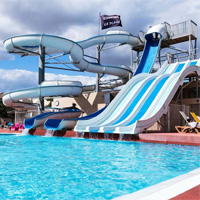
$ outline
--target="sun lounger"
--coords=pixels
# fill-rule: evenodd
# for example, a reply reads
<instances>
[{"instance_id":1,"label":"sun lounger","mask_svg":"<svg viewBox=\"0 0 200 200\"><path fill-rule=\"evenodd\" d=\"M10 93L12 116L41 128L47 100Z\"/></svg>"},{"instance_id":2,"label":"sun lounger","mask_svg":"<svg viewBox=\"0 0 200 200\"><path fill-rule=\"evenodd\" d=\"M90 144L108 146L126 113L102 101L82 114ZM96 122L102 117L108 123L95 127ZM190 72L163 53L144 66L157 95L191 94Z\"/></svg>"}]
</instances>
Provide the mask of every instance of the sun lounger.
<instances>
[{"instance_id":1,"label":"sun lounger","mask_svg":"<svg viewBox=\"0 0 200 200\"><path fill-rule=\"evenodd\" d=\"M191 122L189 117L185 115L185 113L181 111L179 111L181 115L184 119L186 123L186 125L182 126L175 126L175 130L176 129L178 133L195 133L200 134L200 127L199 127L197 122Z\"/></svg>"},{"instance_id":2,"label":"sun lounger","mask_svg":"<svg viewBox=\"0 0 200 200\"><path fill-rule=\"evenodd\" d=\"M193 112L190 112L190 114L191 114L193 118L198 124L199 126L200 121L199 117Z\"/></svg>"},{"instance_id":3,"label":"sun lounger","mask_svg":"<svg viewBox=\"0 0 200 200\"><path fill-rule=\"evenodd\" d=\"M189 126L175 126L175 130L176 129L178 133L195 133L200 134L200 128L199 127L193 128Z\"/></svg>"},{"instance_id":4,"label":"sun lounger","mask_svg":"<svg viewBox=\"0 0 200 200\"><path fill-rule=\"evenodd\" d=\"M19 128L19 131L23 131L24 129L24 124L21 124Z\"/></svg>"},{"instance_id":5,"label":"sun lounger","mask_svg":"<svg viewBox=\"0 0 200 200\"><path fill-rule=\"evenodd\" d=\"M15 125L11 127L11 131L18 131L20 124L18 122L14 124Z\"/></svg>"}]
</instances>

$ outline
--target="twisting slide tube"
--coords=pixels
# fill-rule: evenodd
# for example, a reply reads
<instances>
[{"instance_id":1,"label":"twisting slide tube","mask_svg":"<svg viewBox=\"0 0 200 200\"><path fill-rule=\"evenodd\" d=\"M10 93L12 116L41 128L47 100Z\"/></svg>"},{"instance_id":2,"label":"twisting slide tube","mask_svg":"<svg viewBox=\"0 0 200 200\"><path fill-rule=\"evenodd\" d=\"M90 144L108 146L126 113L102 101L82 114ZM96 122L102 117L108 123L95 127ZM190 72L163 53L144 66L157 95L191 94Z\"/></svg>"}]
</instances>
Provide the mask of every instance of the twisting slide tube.
<instances>
[{"instance_id":1,"label":"twisting slide tube","mask_svg":"<svg viewBox=\"0 0 200 200\"><path fill-rule=\"evenodd\" d=\"M102 35L94 37L84 41L78 42L55 36L42 34L38 34L24 35L12 37L4 41L4 46L9 53L13 53L21 55L25 53L29 52L28 55L34 55L34 52L37 56L39 50L39 46L45 47L45 52L48 54L62 53L69 54L72 61L76 67L83 71L87 71L96 73L100 73L114 75L119 77L127 81L129 76L132 72L128 67L124 66L111 66L101 65L96 63L92 63L84 59L84 49L94 45L100 44L111 43L119 43L128 44L134 46L141 45L141 42L138 37L133 36L125 32L114 34L112 31L112 34ZM42 83L39 87L20 90L8 93L3 96L3 101L6 106L14 107L17 106L16 103L21 103L17 100L28 98L32 98L50 96L79 96L82 92L82 84L77 81L50 81Z\"/></svg>"},{"instance_id":2,"label":"twisting slide tube","mask_svg":"<svg viewBox=\"0 0 200 200\"><path fill-rule=\"evenodd\" d=\"M124 66L111 66L101 65L96 63L92 63L88 61L84 58L84 49L94 45L100 44L113 43L119 43L131 45L132 47L137 46L142 44L139 38L130 34L126 32L110 32L111 34L102 35L90 38L86 40L79 42L75 42L71 40L60 37L50 35L40 34L23 35L19 36L11 37L4 41L4 47L9 53L13 53L21 55L38 55L39 49L40 46L44 47L45 51L48 55L58 53L69 54L72 61L76 67L83 71L113 75L120 77L124 83L128 81L128 79L132 73L128 67ZM28 98L48 97L59 96L73 96L71 97L79 96L85 88L79 81L45 81L38 87L14 91L3 95L3 102L6 106L13 107L17 109L32 109L35 107L32 105L23 103L21 100ZM29 120L25 125L27 125L27 128L33 128L43 124L45 120L49 118L54 119L59 119L68 118L69 112L50 113L39 115ZM78 117L79 116L75 116L71 118Z\"/></svg>"}]
</instances>

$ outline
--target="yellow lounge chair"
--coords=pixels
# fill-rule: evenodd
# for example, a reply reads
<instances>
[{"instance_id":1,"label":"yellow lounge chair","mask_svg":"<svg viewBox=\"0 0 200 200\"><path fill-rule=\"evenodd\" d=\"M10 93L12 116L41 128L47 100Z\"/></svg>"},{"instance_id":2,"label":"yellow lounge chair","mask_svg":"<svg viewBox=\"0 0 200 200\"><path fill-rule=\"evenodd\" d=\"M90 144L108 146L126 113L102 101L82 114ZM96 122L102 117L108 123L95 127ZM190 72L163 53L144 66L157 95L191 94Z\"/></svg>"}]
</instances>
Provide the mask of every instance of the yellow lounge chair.
<instances>
[{"instance_id":1,"label":"yellow lounge chair","mask_svg":"<svg viewBox=\"0 0 200 200\"><path fill-rule=\"evenodd\" d=\"M190 112L190 113L195 121L198 123L200 123L200 119L199 118L194 112Z\"/></svg>"},{"instance_id":2,"label":"yellow lounge chair","mask_svg":"<svg viewBox=\"0 0 200 200\"><path fill-rule=\"evenodd\" d=\"M197 122L191 122L187 121L189 120L189 117L185 115L185 113L181 111L179 111L182 116L186 122L186 125L184 126L175 126L175 130L176 129L178 133L190 133L197 132L195 133L200 134L200 127L199 127Z\"/></svg>"}]
</instances>

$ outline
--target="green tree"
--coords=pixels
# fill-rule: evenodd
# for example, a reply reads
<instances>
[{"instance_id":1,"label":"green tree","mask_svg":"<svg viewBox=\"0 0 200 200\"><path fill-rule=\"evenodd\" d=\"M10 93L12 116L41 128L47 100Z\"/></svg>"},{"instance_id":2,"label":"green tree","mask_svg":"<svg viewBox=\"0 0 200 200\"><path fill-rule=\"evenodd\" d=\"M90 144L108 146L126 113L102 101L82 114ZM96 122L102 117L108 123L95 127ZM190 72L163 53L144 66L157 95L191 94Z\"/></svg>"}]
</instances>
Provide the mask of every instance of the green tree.
<instances>
[{"instance_id":1,"label":"green tree","mask_svg":"<svg viewBox=\"0 0 200 200\"><path fill-rule=\"evenodd\" d=\"M2 99L0 99L0 117L14 117L9 114L8 115L8 111L14 110L10 108L5 106L2 101Z\"/></svg>"}]
</instances>

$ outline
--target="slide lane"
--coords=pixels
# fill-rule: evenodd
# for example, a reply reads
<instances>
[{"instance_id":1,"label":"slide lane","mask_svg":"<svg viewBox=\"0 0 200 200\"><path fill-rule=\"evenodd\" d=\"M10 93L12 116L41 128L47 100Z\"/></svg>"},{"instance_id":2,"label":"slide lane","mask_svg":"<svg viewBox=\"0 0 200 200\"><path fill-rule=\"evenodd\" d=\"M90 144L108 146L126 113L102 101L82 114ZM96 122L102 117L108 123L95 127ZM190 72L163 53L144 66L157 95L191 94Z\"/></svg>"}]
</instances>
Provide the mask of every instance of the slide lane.
<instances>
[{"instance_id":1,"label":"slide lane","mask_svg":"<svg viewBox=\"0 0 200 200\"><path fill-rule=\"evenodd\" d=\"M97 116L98 115L105 110L107 106L105 106L105 107L96 112L93 113L83 117L76 118L72 118L66 119L67 118L59 119L47 119L44 124L45 129L50 130L60 130L65 129L69 130L74 128L78 120L87 120Z\"/></svg>"},{"instance_id":2,"label":"slide lane","mask_svg":"<svg viewBox=\"0 0 200 200\"><path fill-rule=\"evenodd\" d=\"M155 39L153 36L153 34L148 34L145 36L146 42L144 50L142 57L142 58L136 71L134 75L136 75L140 73L149 73L152 68L156 57L161 44L162 38L161 34L157 33L159 36L159 38Z\"/></svg>"},{"instance_id":3,"label":"slide lane","mask_svg":"<svg viewBox=\"0 0 200 200\"><path fill-rule=\"evenodd\" d=\"M56 119L71 118L75 118L80 116L82 112L81 110L77 109L72 109L71 108L58 112L49 112L43 113L41 114L28 119L25 119L24 121L24 125L25 129L30 129L43 125L46 120L49 119Z\"/></svg>"},{"instance_id":4,"label":"slide lane","mask_svg":"<svg viewBox=\"0 0 200 200\"><path fill-rule=\"evenodd\" d=\"M195 60L197 61L191 61L189 65L184 67L183 69L177 69L176 73L175 73L171 76L169 78L164 86L147 111L143 117L136 122L135 125L134 132L139 133L137 132L141 132L146 128L148 128L154 124L157 120L159 120L162 115L167 113L167 108L172 99L177 91L180 85L182 85L185 77L191 73L196 71L200 76L200 60ZM130 129L128 128L134 128L130 126L126 128ZM121 131L125 131L123 130L118 130Z\"/></svg>"}]
</instances>

